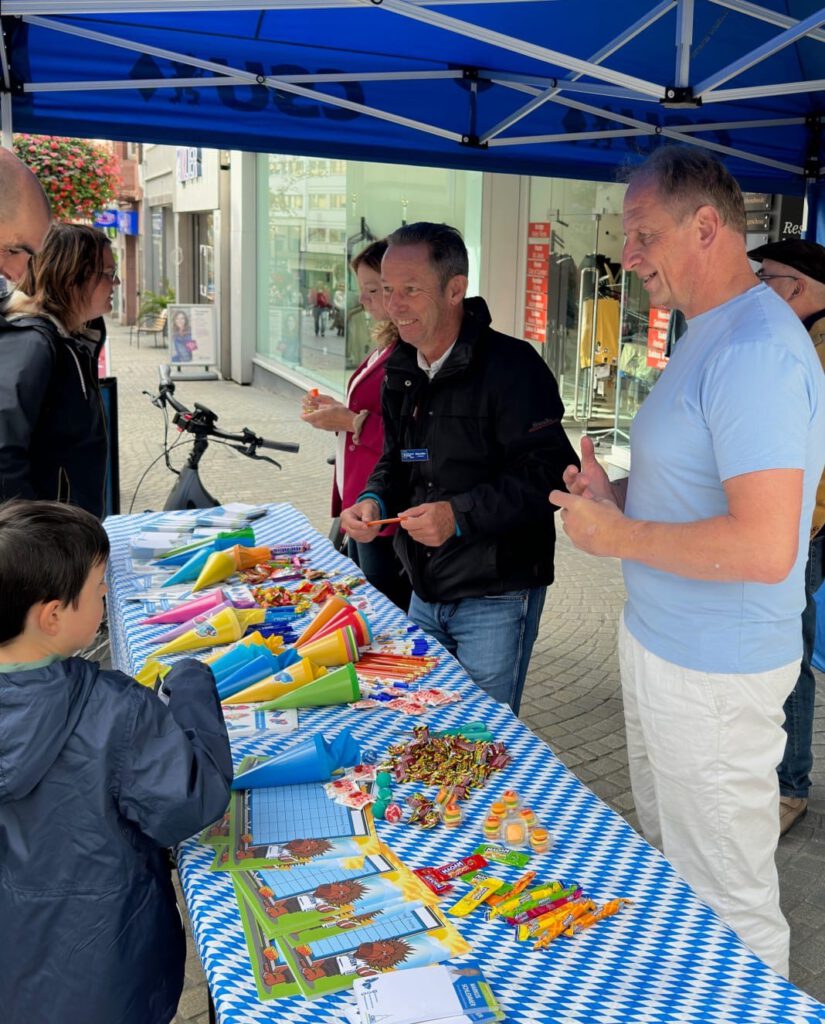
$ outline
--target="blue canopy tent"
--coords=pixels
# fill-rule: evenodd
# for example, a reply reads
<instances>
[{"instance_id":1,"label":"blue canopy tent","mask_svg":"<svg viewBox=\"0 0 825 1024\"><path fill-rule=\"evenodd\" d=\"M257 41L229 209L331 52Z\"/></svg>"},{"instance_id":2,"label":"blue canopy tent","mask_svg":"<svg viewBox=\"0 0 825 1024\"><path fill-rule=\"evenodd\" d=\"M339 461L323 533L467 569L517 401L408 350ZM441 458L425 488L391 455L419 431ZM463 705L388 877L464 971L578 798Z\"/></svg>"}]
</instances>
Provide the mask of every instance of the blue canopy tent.
<instances>
[{"instance_id":1,"label":"blue canopy tent","mask_svg":"<svg viewBox=\"0 0 825 1024\"><path fill-rule=\"evenodd\" d=\"M7 144L12 131L162 142L600 180L614 179L617 165L638 159L663 140L677 140L717 151L747 191L807 194L824 238L825 7L813 0L665 0L659 4L636 0L322 0L2 0L0 122Z\"/></svg>"}]
</instances>

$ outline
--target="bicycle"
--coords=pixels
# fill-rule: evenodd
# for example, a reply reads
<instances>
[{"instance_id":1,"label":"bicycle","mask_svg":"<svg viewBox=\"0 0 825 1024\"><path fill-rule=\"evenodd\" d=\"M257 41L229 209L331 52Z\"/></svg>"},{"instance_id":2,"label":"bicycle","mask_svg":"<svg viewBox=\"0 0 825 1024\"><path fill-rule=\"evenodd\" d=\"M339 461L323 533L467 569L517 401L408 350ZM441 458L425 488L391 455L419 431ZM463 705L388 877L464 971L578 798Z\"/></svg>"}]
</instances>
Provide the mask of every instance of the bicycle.
<instances>
[{"instance_id":1,"label":"bicycle","mask_svg":"<svg viewBox=\"0 0 825 1024\"><path fill-rule=\"evenodd\" d=\"M144 390L154 405L163 410L165 423L163 452L146 469L137 484L130 507L131 512L140 486L149 470L160 458L164 458L168 469L178 477L163 506L164 511L214 508L221 504L204 486L199 475L198 467L211 439L232 448L248 458L267 462L280 469L280 463L270 457L258 454L258 448L294 453L299 451L298 443L267 440L245 427L238 433L227 432L216 426L219 416L209 408L195 401L192 411L174 397L175 384L171 379L168 366L160 366L159 371L160 382L157 395ZM169 423L167 406L174 410L172 422L183 434L191 434L194 439L185 466L179 470L170 463L169 452L183 441L171 445L167 444Z\"/></svg>"}]
</instances>

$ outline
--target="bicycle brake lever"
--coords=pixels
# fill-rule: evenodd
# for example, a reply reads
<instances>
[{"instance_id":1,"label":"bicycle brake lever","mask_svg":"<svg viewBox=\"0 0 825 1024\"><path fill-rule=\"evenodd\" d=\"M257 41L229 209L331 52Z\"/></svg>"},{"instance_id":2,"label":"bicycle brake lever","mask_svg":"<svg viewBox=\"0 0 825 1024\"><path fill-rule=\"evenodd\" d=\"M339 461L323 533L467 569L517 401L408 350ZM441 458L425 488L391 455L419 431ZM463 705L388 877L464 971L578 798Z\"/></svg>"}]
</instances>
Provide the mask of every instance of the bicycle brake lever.
<instances>
[{"instance_id":1,"label":"bicycle brake lever","mask_svg":"<svg viewBox=\"0 0 825 1024\"><path fill-rule=\"evenodd\" d=\"M251 445L239 445L229 444L228 446L239 452L245 456L255 460L268 462L277 468L282 469L281 464L269 456L264 456L257 453L255 446Z\"/></svg>"}]
</instances>

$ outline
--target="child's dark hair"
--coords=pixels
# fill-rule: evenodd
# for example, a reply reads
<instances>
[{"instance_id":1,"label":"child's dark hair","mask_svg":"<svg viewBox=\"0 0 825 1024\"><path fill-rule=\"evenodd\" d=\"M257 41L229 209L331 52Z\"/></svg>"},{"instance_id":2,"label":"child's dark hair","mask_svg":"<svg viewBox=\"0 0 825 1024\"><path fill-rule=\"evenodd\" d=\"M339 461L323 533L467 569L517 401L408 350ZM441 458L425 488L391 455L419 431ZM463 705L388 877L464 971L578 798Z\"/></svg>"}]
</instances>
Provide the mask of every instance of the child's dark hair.
<instances>
[{"instance_id":1,"label":"child's dark hair","mask_svg":"<svg viewBox=\"0 0 825 1024\"><path fill-rule=\"evenodd\" d=\"M75 605L92 568L104 561L110 552L108 536L98 520L84 509L55 502L14 499L0 505L0 644L8 643L23 632L28 612L34 605L54 600Z\"/></svg>"}]
</instances>

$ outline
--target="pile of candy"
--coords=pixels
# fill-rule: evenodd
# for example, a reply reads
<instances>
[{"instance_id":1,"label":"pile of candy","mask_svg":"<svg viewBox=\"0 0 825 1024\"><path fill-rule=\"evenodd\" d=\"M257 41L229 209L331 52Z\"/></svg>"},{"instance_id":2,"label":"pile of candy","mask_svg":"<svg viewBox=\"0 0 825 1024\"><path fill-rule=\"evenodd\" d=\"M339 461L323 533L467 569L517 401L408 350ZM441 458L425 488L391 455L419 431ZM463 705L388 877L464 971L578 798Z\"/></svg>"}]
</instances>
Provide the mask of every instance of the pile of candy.
<instances>
[{"instance_id":1,"label":"pile of candy","mask_svg":"<svg viewBox=\"0 0 825 1024\"><path fill-rule=\"evenodd\" d=\"M430 785L451 787L455 799L465 799L472 789L484 787L491 775L509 765L510 757L503 743L471 740L460 735L431 735L427 726L421 724L413 729L413 742L393 745L388 750L388 766L396 782L419 782Z\"/></svg>"}]
</instances>

